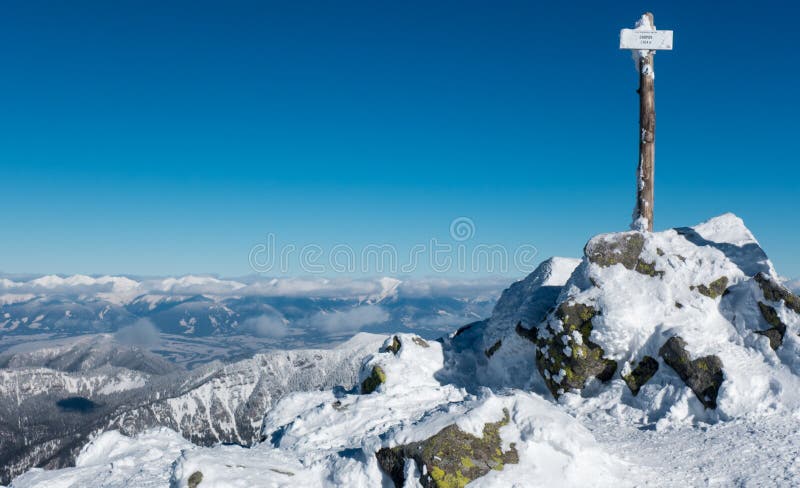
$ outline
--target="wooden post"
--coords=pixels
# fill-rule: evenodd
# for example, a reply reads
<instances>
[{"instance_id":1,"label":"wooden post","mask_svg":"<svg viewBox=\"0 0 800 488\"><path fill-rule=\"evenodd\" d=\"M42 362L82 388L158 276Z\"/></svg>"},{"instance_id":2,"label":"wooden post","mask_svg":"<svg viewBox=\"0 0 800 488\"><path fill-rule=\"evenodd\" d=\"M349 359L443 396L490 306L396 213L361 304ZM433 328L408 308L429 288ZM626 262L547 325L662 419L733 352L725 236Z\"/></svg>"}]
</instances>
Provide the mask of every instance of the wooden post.
<instances>
[{"instance_id":1,"label":"wooden post","mask_svg":"<svg viewBox=\"0 0 800 488\"><path fill-rule=\"evenodd\" d=\"M647 51L646 55L640 56L638 61L639 77L639 87L638 91L640 100L639 129L639 163L637 173L637 196L636 205L633 217L635 227L640 227L643 222L639 219L645 219L647 231L653 231L654 187L655 125L654 70L654 51ZM649 18L650 25L655 26L653 13L648 13L643 14Z\"/></svg>"},{"instance_id":2,"label":"wooden post","mask_svg":"<svg viewBox=\"0 0 800 488\"><path fill-rule=\"evenodd\" d=\"M640 99L639 130L639 162L637 172L637 193L636 204L633 214L632 229L653 231L655 148L655 119L654 74L653 58L656 50L673 50L673 31L669 30L657 31L655 27L653 14L648 12L641 16L634 29L621 29L620 34L620 49L632 50L639 76L639 87L638 91Z\"/></svg>"}]
</instances>

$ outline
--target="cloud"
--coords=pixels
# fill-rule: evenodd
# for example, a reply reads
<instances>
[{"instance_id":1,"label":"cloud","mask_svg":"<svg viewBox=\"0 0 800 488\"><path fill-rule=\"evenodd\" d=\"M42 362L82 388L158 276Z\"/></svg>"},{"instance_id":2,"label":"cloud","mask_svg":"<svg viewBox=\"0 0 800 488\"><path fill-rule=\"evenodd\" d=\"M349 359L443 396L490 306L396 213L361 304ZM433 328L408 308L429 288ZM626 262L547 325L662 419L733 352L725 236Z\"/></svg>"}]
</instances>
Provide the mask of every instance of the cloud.
<instances>
[{"instance_id":1,"label":"cloud","mask_svg":"<svg viewBox=\"0 0 800 488\"><path fill-rule=\"evenodd\" d=\"M319 312L309 318L309 325L326 333L333 334L355 332L368 325L380 324L387 321L390 317L388 312L381 307L376 305L367 305L350 309L330 312Z\"/></svg>"},{"instance_id":2,"label":"cloud","mask_svg":"<svg viewBox=\"0 0 800 488\"><path fill-rule=\"evenodd\" d=\"M398 286L400 296L407 297L433 297L474 298L483 297L489 299L496 299L504 289L508 287L513 280L506 277L485 277L487 278L475 279L433 278L404 281Z\"/></svg>"},{"instance_id":3,"label":"cloud","mask_svg":"<svg viewBox=\"0 0 800 488\"><path fill-rule=\"evenodd\" d=\"M137 346L145 348L151 348L157 346L160 342L160 338L159 331L153 323L148 319L137 319L133 324L119 329L114 335L115 340L121 344Z\"/></svg>"},{"instance_id":4,"label":"cloud","mask_svg":"<svg viewBox=\"0 0 800 488\"><path fill-rule=\"evenodd\" d=\"M170 296L186 296L203 295L219 299L247 296L280 297L339 298L376 299L383 296L396 295L403 297L430 297L449 296L455 298L467 298L484 297L494 300L511 281L505 277L487 277L478 279L446 278L414 278L400 281L386 278L335 278L309 277L269 278L254 276L232 280L226 280L208 276L188 275L180 277L150 278L138 281L124 276L98 276L74 275L65 277L50 275L33 278L28 276L0 275L0 295L20 295L81 297L92 296L117 304L123 305L144 294Z\"/></svg>"},{"instance_id":5,"label":"cloud","mask_svg":"<svg viewBox=\"0 0 800 488\"><path fill-rule=\"evenodd\" d=\"M303 278L281 278L283 279L260 280L252 283L237 292L242 295L270 296L307 297L317 297L321 298L332 297L352 297L378 295L382 290L382 285L378 280L370 279L357 280L349 279Z\"/></svg>"},{"instance_id":6,"label":"cloud","mask_svg":"<svg viewBox=\"0 0 800 488\"><path fill-rule=\"evenodd\" d=\"M261 315L256 317L247 318L243 323L243 328L248 331L260 337L275 338L280 338L285 337L289 332L288 322L276 311L275 313Z\"/></svg>"}]
</instances>

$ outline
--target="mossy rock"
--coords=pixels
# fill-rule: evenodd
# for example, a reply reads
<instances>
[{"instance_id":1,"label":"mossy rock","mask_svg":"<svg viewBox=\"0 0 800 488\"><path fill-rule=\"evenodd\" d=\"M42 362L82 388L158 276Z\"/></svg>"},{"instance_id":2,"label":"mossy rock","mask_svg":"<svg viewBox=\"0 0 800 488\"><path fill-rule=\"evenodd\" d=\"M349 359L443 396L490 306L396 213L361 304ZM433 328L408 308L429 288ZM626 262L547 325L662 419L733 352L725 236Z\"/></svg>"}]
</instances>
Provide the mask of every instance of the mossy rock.
<instances>
[{"instance_id":1,"label":"mossy rock","mask_svg":"<svg viewBox=\"0 0 800 488\"><path fill-rule=\"evenodd\" d=\"M780 319L777 310L773 307L759 301L758 304L760 311L765 320L774 327L765 330L755 331L758 334L766 336L769 340L770 346L773 350L777 350L782 344L786 330L786 326Z\"/></svg>"},{"instance_id":2,"label":"mossy rock","mask_svg":"<svg viewBox=\"0 0 800 488\"><path fill-rule=\"evenodd\" d=\"M361 385L361 392L364 394L369 394L375 391L381 384L385 383L386 379L386 374L380 366L373 366L371 373L368 377L364 379Z\"/></svg>"},{"instance_id":3,"label":"mossy rock","mask_svg":"<svg viewBox=\"0 0 800 488\"><path fill-rule=\"evenodd\" d=\"M487 358L491 358L495 353L500 348L502 344L502 340L498 340L498 341L491 346L491 347L484 351L485 354Z\"/></svg>"},{"instance_id":4,"label":"mossy rock","mask_svg":"<svg viewBox=\"0 0 800 488\"><path fill-rule=\"evenodd\" d=\"M626 268L650 276L663 276L664 272L655 270L654 264L643 261L640 256L644 246L644 237L642 233L636 232L624 233L597 237L589 241L584 250L589 261L603 267L621 264Z\"/></svg>"},{"instance_id":5,"label":"mossy rock","mask_svg":"<svg viewBox=\"0 0 800 488\"><path fill-rule=\"evenodd\" d=\"M649 356L644 356L634 369L628 374L622 376L633 395L636 396L643 385L652 378L652 377L657 371L659 367L658 361Z\"/></svg>"},{"instance_id":6,"label":"mossy rock","mask_svg":"<svg viewBox=\"0 0 800 488\"><path fill-rule=\"evenodd\" d=\"M696 287L689 287L692 289L696 288L698 292L710 298L715 299L720 296L724 295L727 289L728 278L724 276L715 280L708 285L707 286L702 284Z\"/></svg>"},{"instance_id":7,"label":"mossy rock","mask_svg":"<svg viewBox=\"0 0 800 488\"><path fill-rule=\"evenodd\" d=\"M384 352L391 352L396 355L399 351L401 347L401 344L399 339L397 336L393 336L392 342L384 349Z\"/></svg>"},{"instance_id":8,"label":"mossy rock","mask_svg":"<svg viewBox=\"0 0 800 488\"><path fill-rule=\"evenodd\" d=\"M758 273L754 278L760 287L766 300L774 302L778 302L783 301L787 308L800 315L800 297L794 294L785 287L771 278L771 277L764 273Z\"/></svg>"},{"instance_id":9,"label":"mossy rock","mask_svg":"<svg viewBox=\"0 0 800 488\"><path fill-rule=\"evenodd\" d=\"M502 470L505 464L515 464L519 462L518 454L513 442L507 451L503 452L499 429L509 423L509 411L504 409L504 418L498 422L484 424L482 437L477 437L463 431L455 424L446 427L433 436L425 440L391 448L382 448L375 454L380 467L392 479L396 488L402 487L405 482L405 462L409 458L415 462L421 475L418 482L425 488L461 488L473 480L485 475L491 470Z\"/></svg>"},{"instance_id":10,"label":"mossy rock","mask_svg":"<svg viewBox=\"0 0 800 488\"><path fill-rule=\"evenodd\" d=\"M659 354L664 360L692 390L705 407L713 409L717 407L716 401L719 390L724 378L722 361L717 356L711 355L692 360L686 348L686 343L680 336L673 336L659 349Z\"/></svg>"},{"instance_id":11,"label":"mossy rock","mask_svg":"<svg viewBox=\"0 0 800 488\"><path fill-rule=\"evenodd\" d=\"M557 398L564 392L573 389L581 390L588 378L595 377L605 382L612 378L617 366L615 361L605 358L603 349L589 340L592 329L592 319L597 313L593 306L572 302L563 302L556 310L554 317L561 321L562 326L560 331L555 330L549 322L547 326L548 338L541 338L537 351L537 366L552 394Z\"/></svg>"},{"instance_id":12,"label":"mossy rock","mask_svg":"<svg viewBox=\"0 0 800 488\"><path fill-rule=\"evenodd\" d=\"M195 471L188 479L188 487L191 488L197 488L203 480L203 476L202 472L199 471Z\"/></svg>"}]
</instances>

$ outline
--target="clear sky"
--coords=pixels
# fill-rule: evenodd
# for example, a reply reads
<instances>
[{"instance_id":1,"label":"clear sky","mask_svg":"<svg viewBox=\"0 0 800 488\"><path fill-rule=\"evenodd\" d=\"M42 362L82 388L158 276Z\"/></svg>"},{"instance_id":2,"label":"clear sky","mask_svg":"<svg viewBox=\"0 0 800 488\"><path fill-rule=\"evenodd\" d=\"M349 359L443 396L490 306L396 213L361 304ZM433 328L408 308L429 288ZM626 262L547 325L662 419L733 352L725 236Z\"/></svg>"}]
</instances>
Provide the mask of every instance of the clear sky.
<instances>
[{"instance_id":1,"label":"clear sky","mask_svg":"<svg viewBox=\"0 0 800 488\"><path fill-rule=\"evenodd\" d=\"M252 273L247 260L251 248L273 232L279 244L333 246L393 243L402 250L434 238L447 240L452 219L464 216L476 224L472 244L534 245L542 258L552 255L578 256L592 234L627 229L634 200L634 178L637 156L637 75L629 54L618 50L618 29L631 26L642 11L653 10L658 28L675 30L675 51L656 55L657 144L655 228L691 225L729 210L743 217L783 275L800 276L798 204L798 112L800 9L796 2L599 1L545 2L432 1L416 2L292 2L31 1L5 1L0 8L0 271L14 273L118 273L156 275L209 272L230 276Z\"/></svg>"}]
</instances>

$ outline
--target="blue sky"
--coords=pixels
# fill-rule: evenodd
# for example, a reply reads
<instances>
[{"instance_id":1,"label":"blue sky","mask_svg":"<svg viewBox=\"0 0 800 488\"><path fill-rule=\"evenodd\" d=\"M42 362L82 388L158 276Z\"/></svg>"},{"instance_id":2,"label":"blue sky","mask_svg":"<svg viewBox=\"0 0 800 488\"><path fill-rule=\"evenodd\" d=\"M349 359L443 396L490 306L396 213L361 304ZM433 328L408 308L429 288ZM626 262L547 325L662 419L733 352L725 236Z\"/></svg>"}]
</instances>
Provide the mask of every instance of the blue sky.
<instances>
[{"instance_id":1,"label":"blue sky","mask_svg":"<svg viewBox=\"0 0 800 488\"><path fill-rule=\"evenodd\" d=\"M729 210L743 217L784 275L800 276L797 154L800 31L781 20L797 18L800 9L794 2L627 2L128 2L79 2L4 1L0 17L0 87L1 271L14 273L249 274L248 251L272 232L281 244L332 246L392 243L401 251L434 238L447 240L452 219L466 215L476 224L471 244L534 245L542 258L552 255L578 256L590 235L627 229L633 204L637 143L637 76L628 52L618 51L618 29L630 26L643 11L653 10L658 28L675 29L675 51L656 55L657 132L656 229L691 225Z\"/></svg>"}]
</instances>

